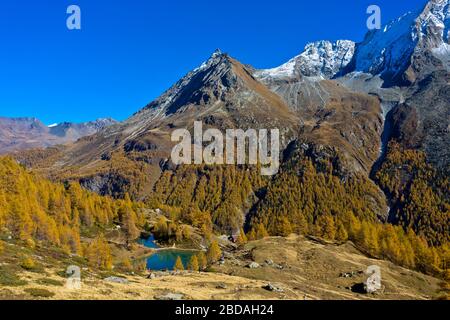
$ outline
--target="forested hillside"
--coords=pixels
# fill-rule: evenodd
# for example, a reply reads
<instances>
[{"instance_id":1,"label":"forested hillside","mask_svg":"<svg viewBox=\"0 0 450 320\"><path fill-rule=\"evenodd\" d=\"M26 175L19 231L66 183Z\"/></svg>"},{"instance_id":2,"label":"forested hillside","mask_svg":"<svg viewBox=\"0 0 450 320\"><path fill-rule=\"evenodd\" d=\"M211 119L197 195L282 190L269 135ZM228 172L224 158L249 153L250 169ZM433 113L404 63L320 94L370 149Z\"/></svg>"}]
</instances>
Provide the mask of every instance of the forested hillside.
<instances>
[{"instance_id":1,"label":"forested hillside","mask_svg":"<svg viewBox=\"0 0 450 320\"><path fill-rule=\"evenodd\" d=\"M103 260L98 256L104 254L109 255L109 249L102 233L116 225L120 225L126 237L135 240L139 235L136 225L142 223L141 204L132 203L128 196L123 200L114 200L82 189L80 185L74 182L63 184L56 184L29 172L11 158L4 157L0 159L0 234L22 241L28 246L32 248L38 243L59 247L68 253L82 255L97 261L99 267L111 267L108 257ZM81 237L96 240L82 243Z\"/></svg>"},{"instance_id":2,"label":"forested hillside","mask_svg":"<svg viewBox=\"0 0 450 320\"><path fill-rule=\"evenodd\" d=\"M391 222L402 225L406 229L411 228L417 233L423 235L431 245L440 245L450 242L450 189L449 178L442 171L438 171L427 161L425 152L402 148L399 144L392 142L389 147L388 155L381 168L376 175L377 182L390 198L392 203Z\"/></svg>"},{"instance_id":3,"label":"forested hillside","mask_svg":"<svg viewBox=\"0 0 450 320\"><path fill-rule=\"evenodd\" d=\"M433 228L424 224L419 229L413 225L383 223L383 217L387 220L388 216L379 211L385 204L376 186L364 176L344 176L332 158L315 159L302 149L298 142L292 153L287 155L279 175L272 179L262 178L254 168L228 166L218 167L196 166L185 166L166 171L156 185L154 192L148 201L149 205L156 208L163 206L167 212L172 212L172 217L203 229L206 234L211 231L211 224L218 233L239 234L241 226L245 226L245 239L254 240L269 236L287 236L292 233L315 236L340 243L351 240L363 251L370 256L389 260L401 265L433 274L443 274L448 268L450 252L447 240L437 244L429 235L439 233L441 238L447 236L445 230L432 232ZM436 212L434 217L445 217L449 214Z\"/></svg>"}]
</instances>

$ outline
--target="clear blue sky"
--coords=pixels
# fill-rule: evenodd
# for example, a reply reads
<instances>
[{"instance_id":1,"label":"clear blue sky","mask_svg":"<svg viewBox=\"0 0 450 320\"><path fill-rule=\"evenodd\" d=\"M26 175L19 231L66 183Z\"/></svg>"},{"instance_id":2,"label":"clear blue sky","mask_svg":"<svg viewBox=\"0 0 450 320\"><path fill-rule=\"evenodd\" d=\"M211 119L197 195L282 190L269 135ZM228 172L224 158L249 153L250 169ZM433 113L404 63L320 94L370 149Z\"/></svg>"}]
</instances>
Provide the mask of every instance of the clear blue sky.
<instances>
[{"instance_id":1,"label":"clear blue sky","mask_svg":"<svg viewBox=\"0 0 450 320\"><path fill-rule=\"evenodd\" d=\"M38 117L47 124L64 121L80 122L110 116L122 121L158 96L186 73L200 64L218 47L241 61L259 68L275 67L301 52L307 42L324 39L334 40L341 39L362 40L366 31L366 9L369 4L378 4L382 10L383 23L411 10L416 10L424 5L425 0L251 0L183 0L2 0L0 6L0 115L9 117L30 116ZM82 31L69 31L66 27L66 9L71 4L78 4L82 11Z\"/></svg>"}]
</instances>

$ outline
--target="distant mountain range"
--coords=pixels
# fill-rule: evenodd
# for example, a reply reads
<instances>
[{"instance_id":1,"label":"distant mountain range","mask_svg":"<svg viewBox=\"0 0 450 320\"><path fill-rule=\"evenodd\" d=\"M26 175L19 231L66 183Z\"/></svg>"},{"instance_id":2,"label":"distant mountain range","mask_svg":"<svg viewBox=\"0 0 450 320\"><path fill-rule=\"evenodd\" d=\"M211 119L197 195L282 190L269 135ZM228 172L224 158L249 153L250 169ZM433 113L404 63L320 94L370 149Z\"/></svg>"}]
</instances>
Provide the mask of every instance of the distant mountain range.
<instances>
[{"instance_id":1,"label":"distant mountain range","mask_svg":"<svg viewBox=\"0 0 450 320\"><path fill-rule=\"evenodd\" d=\"M109 126L118 123L114 120L109 118L79 124L66 122L48 126L44 125L41 121L35 118L12 118L0 117L0 153L4 154L11 152L35 148L43 148L51 146L75 141L82 137L92 135Z\"/></svg>"}]
</instances>

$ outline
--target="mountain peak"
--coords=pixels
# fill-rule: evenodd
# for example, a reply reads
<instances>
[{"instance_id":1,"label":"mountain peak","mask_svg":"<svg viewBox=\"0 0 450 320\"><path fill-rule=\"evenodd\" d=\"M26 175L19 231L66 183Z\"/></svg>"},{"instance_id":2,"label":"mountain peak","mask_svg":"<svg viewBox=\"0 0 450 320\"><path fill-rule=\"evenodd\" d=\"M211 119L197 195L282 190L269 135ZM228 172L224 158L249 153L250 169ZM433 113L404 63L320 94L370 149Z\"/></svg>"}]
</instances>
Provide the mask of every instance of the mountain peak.
<instances>
[{"instance_id":1,"label":"mountain peak","mask_svg":"<svg viewBox=\"0 0 450 320\"><path fill-rule=\"evenodd\" d=\"M152 121L158 117L173 113L175 112L188 101L193 101L198 103L202 100L207 98L196 91L206 86L216 87L213 91L217 94L228 86L220 84L232 70L233 59L227 54L218 49L213 52L208 60L204 62L181 79L165 92L156 100L152 102L136 114L139 119L142 112L146 112L147 121Z\"/></svg>"},{"instance_id":2,"label":"mountain peak","mask_svg":"<svg viewBox=\"0 0 450 320\"><path fill-rule=\"evenodd\" d=\"M380 75L385 81L385 85L411 83L422 73L442 68L443 67L450 71L450 0L430 0L423 9L415 12L409 12L389 23L382 29L369 31L363 42L356 44L352 41L347 40L329 41L319 41L308 43L302 53L281 66L274 68L255 71L255 76L264 81L274 81L302 77L329 79L339 75L355 71ZM421 63L413 64L413 59L420 59ZM426 52L430 53L432 58L426 57Z\"/></svg>"},{"instance_id":3,"label":"mountain peak","mask_svg":"<svg viewBox=\"0 0 450 320\"><path fill-rule=\"evenodd\" d=\"M211 56L213 58L214 58L223 54L221 50L222 49L217 48L213 53Z\"/></svg>"},{"instance_id":4,"label":"mountain peak","mask_svg":"<svg viewBox=\"0 0 450 320\"><path fill-rule=\"evenodd\" d=\"M381 30L370 31L363 42L358 45L352 63L346 72L358 71L381 76L387 86L409 84L415 81L420 74L444 67L450 70L450 48L449 43L450 11L450 0L430 0L421 11L410 12L390 22ZM413 63L419 59L421 63Z\"/></svg>"},{"instance_id":5,"label":"mountain peak","mask_svg":"<svg viewBox=\"0 0 450 320\"><path fill-rule=\"evenodd\" d=\"M347 40L339 40L334 42L322 40L306 44L303 52L286 63L278 67L272 69L260 70L256 72L256 76L264 80L273 79L273 80L303 76L310 77L331 78L350 62L354 52L355 42Z\"/></svg>"}]
</instances>

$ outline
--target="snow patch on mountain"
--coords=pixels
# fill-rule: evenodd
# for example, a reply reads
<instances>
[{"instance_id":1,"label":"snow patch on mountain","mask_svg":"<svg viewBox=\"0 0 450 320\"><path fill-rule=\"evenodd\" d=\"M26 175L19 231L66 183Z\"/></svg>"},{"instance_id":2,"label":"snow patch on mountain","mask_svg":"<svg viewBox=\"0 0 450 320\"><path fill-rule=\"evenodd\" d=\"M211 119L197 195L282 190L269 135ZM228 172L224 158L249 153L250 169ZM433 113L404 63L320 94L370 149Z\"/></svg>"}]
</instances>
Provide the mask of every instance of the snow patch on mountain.
<instances>
[{"instance_id":1,"label":"snow patch on mountain","mask_svg":"<svg viewBox=\"0 0 450 320\"><path fill-rule=\"evenodd\" d=\"M440 46L432 50L434 56L440 60L441 60L444 65L449 73L450 71L450 45L446 43L444 43Z\"/></svg>"},{"instance_id":2,"label":"snow patch on mountain","mask_svg":"<svg viewBox=\"0 0 450 320\"><path fill-rule=\"evenodd\" d=\"M297 57L290 60L286 63L278 67L270 69L262 70L260 70L256 72L256 76L262 78L288 78L294 76Z\"/></svg>"},{"instance_id":3,"label":"snow patch on mountain","mask_svg":"<svg viewBox=\"0 0 450 320\"><path fill-rule=\"evenodd\" d=\"M259 70L255 72L255 76L263 80L272 79L277 79L290 78L302 76L311 77L318 77L324 79L331 78L350 62L353 56L355 47L355 43L347 40L340 40L335 42L325 41L318 41L307 45L302 53L280 66L275 68L263 70Z\"/></svg>"},{"instance_id":4,"label":"snow patch on mountain","mask_svg":"<svg viewBox=\"0 0 450 320\"><path fill-rule=\"evenodd\" d=\"M370 32L362 43L358 44L355 56L355 70L375 74L382 74L386 72L397 73L407 62L407 58L413 53L417 40L412 39L413 35L413 31L412 27L417 13L410 12L386 25L384 29Z\"/></svg>"}]
</instances>

